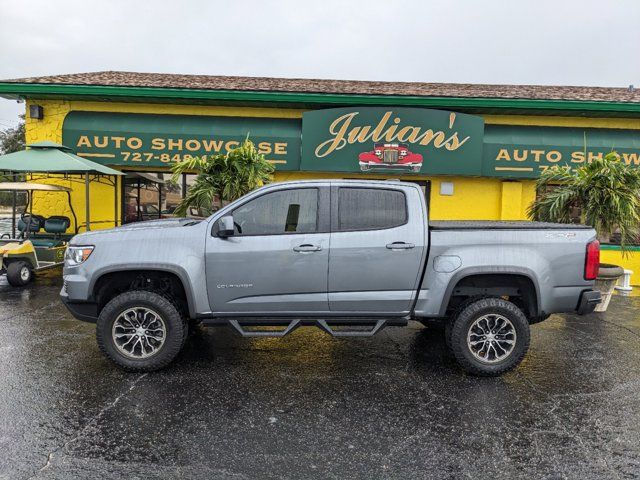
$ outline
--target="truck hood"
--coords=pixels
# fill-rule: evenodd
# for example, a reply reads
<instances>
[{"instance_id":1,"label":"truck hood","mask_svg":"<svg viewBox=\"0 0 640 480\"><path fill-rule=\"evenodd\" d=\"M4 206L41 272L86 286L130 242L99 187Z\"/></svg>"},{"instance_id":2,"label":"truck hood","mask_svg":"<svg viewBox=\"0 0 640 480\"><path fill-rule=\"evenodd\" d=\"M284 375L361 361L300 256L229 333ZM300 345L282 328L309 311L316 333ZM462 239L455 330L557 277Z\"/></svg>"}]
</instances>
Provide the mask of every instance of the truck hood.
<instances>
[{"instance_id":1,"label":"truck hood","mask_svg":"<svg viewBox=\"0 0 640 480\"><path fill-rule=\"evenodd\" d=\"M169 219L162 219L137 222L114 228L84 232L73 237L70 243L75 244L85 243L91 239L95 239L101 236L123 234L129 232L144 230L155 230L160 229L164 230L169 228L186 227L196 225L202 221L189 218L171 218Z\"/></svg>"},{"instance_id":2,"label":"truck hood","mask_svg":"<svg viewBox=\"0 0 640 480\"><path fill-rule=\"evenodd\" d=\"M169 219L165 219L151 220L133 223L107 230L112 232L121 231L125 231L142 229L165 228L179 227L187 225L192 225L201 221L187 218L171 218ZM94 232L99 233L100 231Z\"/></svg>"}]
</instances>

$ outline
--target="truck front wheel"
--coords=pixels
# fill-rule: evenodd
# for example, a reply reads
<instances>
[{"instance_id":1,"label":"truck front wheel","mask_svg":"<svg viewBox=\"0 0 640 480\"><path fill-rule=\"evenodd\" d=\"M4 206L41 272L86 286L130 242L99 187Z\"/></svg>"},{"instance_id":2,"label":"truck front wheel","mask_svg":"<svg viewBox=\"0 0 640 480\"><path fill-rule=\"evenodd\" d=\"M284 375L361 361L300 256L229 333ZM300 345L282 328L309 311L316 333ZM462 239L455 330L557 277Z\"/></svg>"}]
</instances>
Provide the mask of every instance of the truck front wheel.
<instances>
[{"instance_id":1,"label":"truck front wheel","mask_svg":"<svg viewBox=\"0 0 640 480\"><path fill-rule=\"evenodd\" d=\"M183 340L187 333L186 323L173 303L165 297L150 291L137 290L123 293L110 300L100 313L97 323L96 337L99 348L110 359L119 366L128 371L154 371L167 366L178 354L184 344Z\"/></svg>"},{"instance_id":2,"label":"truck front wheel","mask_svg":"<svg viewBox=\"0 0 640 480\"><path fill-rule=\"evenodd\" d=\"M466 371L475 375L486 376L496 376L515 368L523 359L528 349L530 340L529 322L525 315L516 305L500 298L483 298L469 304L456 315L451 326L450 341L452 350L458 362Z\"/></svg>"}]
</instances>

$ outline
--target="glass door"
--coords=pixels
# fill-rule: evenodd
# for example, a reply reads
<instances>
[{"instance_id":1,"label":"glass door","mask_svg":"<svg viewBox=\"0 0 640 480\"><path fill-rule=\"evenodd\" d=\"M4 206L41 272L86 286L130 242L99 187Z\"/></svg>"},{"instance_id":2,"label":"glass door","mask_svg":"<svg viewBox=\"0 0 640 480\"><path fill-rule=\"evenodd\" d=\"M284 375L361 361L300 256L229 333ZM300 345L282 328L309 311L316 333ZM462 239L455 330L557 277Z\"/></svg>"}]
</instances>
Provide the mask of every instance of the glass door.
<instances>
[{"instance_id":1,"label":"glass door","mask_svg":"<svg viewBox=\"0 0 640 480\"><path fill-rule=\"evenodd\" d=\"M123 223L151 220L162 218L162 212L166 207L166 192L164 188L164 180L159 176L162 174L156 174L128 172L123 183Z\"/></svg>"}]
</instances>

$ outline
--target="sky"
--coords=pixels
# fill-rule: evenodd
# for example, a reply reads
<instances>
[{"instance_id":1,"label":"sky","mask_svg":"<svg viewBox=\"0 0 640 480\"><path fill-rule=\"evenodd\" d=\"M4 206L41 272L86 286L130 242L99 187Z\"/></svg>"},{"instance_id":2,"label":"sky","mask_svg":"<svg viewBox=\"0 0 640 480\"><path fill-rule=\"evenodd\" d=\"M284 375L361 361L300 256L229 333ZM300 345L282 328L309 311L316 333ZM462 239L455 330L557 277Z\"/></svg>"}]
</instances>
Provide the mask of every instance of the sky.
<instances>
[{"instance_id":1,"label":"sky","mask_svg":"<svg viewBox=\"0 0 640 480\"><path fill-rule=\"evenodd\" d=\"M0 0L0 79L107 70L196 74L468 83L616 86L640 85L640 2L636 0L413 0L232 1L204 0ZM0 98L0 129L15 125L25 105Z\"/></svg>"}]
</instances>

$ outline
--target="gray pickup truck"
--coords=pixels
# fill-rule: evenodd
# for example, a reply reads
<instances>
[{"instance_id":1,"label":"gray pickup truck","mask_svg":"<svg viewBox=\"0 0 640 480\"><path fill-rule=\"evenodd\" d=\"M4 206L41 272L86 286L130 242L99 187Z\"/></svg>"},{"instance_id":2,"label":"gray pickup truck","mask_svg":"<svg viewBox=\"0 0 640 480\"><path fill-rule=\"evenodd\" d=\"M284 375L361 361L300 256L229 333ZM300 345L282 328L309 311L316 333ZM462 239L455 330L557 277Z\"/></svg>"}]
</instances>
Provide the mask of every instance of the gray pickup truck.
<instances>
[{"instance_id":1,"label":"gray pickup truck","mask_svg":"<svg viewBox=\"0 0 640 480\"><path fill-rule=\"evenodd\" d=\"M149 371L164 367L174 359L184 344L191 324L230 325L244 336L283 336L303 325L314 325L334 336L372 336L388 326L405 326L411 320L444 325L445 339L462 368L476 375L498 375L518 365L529 347L529 326L557 312L591 313L601 296L592 286L598 271L599 247L594 230L586 226L515 222L428 222L428 207L423 191L415 184L397 181L368 181L328 180L278 183L265 186L232 203L205 220L177 219L150 221L112 229L79 234L72 239L66 255L61 299L77 319L97 323L97 342L103 353L121 367L136 371Z\"/></svg>"}]
</instances>

